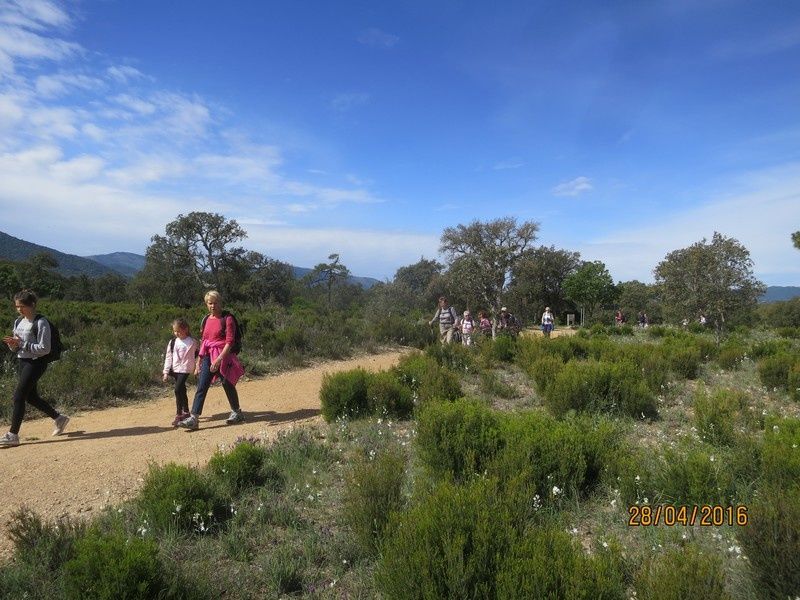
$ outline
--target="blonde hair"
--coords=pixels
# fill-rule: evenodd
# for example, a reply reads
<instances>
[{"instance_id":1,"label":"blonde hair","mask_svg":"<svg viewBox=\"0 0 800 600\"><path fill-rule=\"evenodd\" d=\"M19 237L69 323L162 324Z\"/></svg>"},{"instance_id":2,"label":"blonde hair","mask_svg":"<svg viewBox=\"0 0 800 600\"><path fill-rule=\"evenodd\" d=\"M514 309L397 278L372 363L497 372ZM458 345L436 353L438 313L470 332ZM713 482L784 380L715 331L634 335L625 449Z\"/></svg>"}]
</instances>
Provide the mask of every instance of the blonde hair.
<instances>
[{"instance_id":1,"label":"blonde hair","mask_svg":"<svg viewBox=\"0 0 800 600\"><path fill-rule=\"evenodd\" d=\"M208 302L211 299L215 300L219 303L223 302L222 301L222 297L221 295L218 291L214 290L211 290L206 293L204 297L204 301Z\"/></svg>"}]
</instances>

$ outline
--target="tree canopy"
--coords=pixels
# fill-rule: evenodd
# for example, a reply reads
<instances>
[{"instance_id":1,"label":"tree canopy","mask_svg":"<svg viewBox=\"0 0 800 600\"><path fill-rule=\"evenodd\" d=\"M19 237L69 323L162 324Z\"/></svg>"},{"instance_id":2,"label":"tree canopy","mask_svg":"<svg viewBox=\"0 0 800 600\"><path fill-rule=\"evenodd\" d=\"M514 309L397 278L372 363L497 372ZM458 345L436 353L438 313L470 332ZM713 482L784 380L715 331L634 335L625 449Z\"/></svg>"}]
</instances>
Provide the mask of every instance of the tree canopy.
<instances>
[{"instance_id":1,"label":"tree canopy","mask_svg":"<svg viewBox=\"0 0 800 600\"><path fill-rule=\"evenodd\" d=\"M605 265L602 261L585 262L573 273L565 279L563 286L567 298L585 309L586 314L589 318L598 307L611 302L615 299L616 291L612 278Z\"/></svg>"},{"instance_id":2,"label":"tree canopy","mask_svg":"<svg viewBox=\"0 0 800 600\"><path fill-rule=\"evenodd\" d=\"M654 271L656 282L660 287L665 313L675 321L687 318L693 321L701 312L713 321L718 331L722 331L727 324L747 318L766 288L753 274L749 250L738 241L715 232L710 242L704 239L686 248L670 252L656 267Z\"/></svg>"},{"instance_id":3,"label":"tree canopy","mask_svg":"<svg viewBox=\"0 0 800 600\"><path fill-rule=\"evenodd\" d=\"M465 296L486 305L497 314L502 305L503 297L511 280L513 270L519 260L531 252L530 246L535 240L540 225L530 220L519 224L514 217L507 217L487 222L474 221L470 224L447 228L442 232L440 250L447 259L451 274L455 276Z\"/></svg>"}]
</instances>

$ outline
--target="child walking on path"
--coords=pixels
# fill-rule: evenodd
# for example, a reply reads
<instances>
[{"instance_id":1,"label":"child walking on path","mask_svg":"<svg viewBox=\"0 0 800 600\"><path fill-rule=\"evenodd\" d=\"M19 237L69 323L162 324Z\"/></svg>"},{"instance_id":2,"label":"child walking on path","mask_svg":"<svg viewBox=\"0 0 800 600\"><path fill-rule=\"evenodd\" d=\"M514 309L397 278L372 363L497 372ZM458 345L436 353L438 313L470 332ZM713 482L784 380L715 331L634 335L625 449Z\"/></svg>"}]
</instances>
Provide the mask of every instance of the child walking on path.
<instances>
[{"instance_id":1,"label":"child walking on path","mask_svg":"<svg viewBox=\"0 0 800 600\"><path fill-rule=\"evenodd\" d=\"M227 425L244 422L244 414L240 409L238 393L235 386L244 371L235 352L239 349L234 348L238 336L236 319L229 313L222 311L222 296L216 291L210 291L205 294L205 302L209 312L202 322L199 355L194 369L198 377L196 393L190 415L179 423L179 426L191 430L199 429L199 420L209 387L214 380L220 379L232 412L226 420Z\"/></svg>"},{"instance_id":2,"label":"child walking on path","mask_svg":"<svg viewBox=\"0 0 800 600\"><path fill-rule=\"evenodd\" d=\"M54 420L55 424L53 435L61 435L70 418L60 413L38 395L37 384L49 365L46 357L51 351L51 324L36 312L37 297L31 290L22 290L14 296L15 307L20 316L15 322L12 336L4 336L3 341L17 356L17 366L18 382L13 395L13 406L10 430L0 438L0 447L11 447L19 445L19 432L24 416L27 403L37 408Z\"/></svg>"},{"instance_id":3,"label":"child walking on path","mask_svg":"<svg viewBox=\"0 0 800 600\"><path fill-rule=\"evenodd\" d=\"M190 416L186 383L189 376L194 370L196 357L199 351L199 343L190 336L188 322L182 318L173 320L172 329L174 336L167 345L163 369L163 381L167 382L170 376L175 378L174 390L176 401L176 415L172 423L172 427L177 427L180 422Z\"/></svg>"},{"instance_id":4,"label":"child walking on path","mask_svg":"<svg viewBox=\"0 0 800 600\"><path fill-rule=\"evenodd\" d=\"M467 346L472 345L472 337L475 326L474 319L473 319L469 310L468 310L463 313L463 318L461 322L462 344Z\"/></svg>"}]
</instances>

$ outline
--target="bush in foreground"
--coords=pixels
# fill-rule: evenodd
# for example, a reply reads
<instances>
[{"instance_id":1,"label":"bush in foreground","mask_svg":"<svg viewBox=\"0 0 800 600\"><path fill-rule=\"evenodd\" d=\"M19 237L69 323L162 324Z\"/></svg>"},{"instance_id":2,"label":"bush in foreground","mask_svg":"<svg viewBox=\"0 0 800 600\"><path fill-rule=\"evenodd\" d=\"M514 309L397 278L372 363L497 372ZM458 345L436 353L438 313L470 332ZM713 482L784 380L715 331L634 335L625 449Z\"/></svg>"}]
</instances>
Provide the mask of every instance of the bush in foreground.
<instances>
[{"instance_id":1,"label":"bush in foreground","mask_svg":"<svg viewBox=\"0 0 800 600\"><path fill-rule=\"evenodd\" d=\"M636 597L640 600L680 600L692 598L707 600L730 600L730 596L725 589L722 561L717 555L704 552L694 545L689 545L683 548L674 548L648 558L635 578Z\"/></svg>"},{"instance_id":2,"label":"bush in foreground","mask_svg":"<svg viewBox=\"0 0 800 600\"><path fill-rule=\"evenodd\" d=\"M330 422L339 417L356 418L365 416L372 413L373 408L369 403L368 386L371 374L361 368L333 374L325 374L320 392L321 408L322 415L326 421Z\"/></svg>"}]
</instances>

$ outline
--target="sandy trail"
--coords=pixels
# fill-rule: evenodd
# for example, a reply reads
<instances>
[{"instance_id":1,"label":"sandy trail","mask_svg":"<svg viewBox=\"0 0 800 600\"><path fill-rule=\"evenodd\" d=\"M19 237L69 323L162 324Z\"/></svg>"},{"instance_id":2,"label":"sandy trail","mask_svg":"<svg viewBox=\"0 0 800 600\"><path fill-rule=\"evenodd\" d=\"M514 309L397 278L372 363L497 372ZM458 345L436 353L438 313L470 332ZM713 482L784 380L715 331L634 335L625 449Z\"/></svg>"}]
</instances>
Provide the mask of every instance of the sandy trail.
<instances>
[{"instance_id":1,"label":"sandy trail","mask_svg":"<svg viewBox=\"0 0 800 600\"><path fill-rule=\"evenodd\" d=\"M246 423L230 426L224 423L230 409L220 386L214 386L208 394L198 431L190 432L171 428L175 410L174 395L169 395L137 405L74 414L63 436L52 437L53 421L47 418L24 422L20 434L21 446L0 450L0 557L9 557L11 549L6 530L10 515L23 504L49 519L64 515L77 516L90 515L108 504L115 504L134 495L139 488L150 462L160 464L171 462L193 465L203 465L219 447L232 444L239 436L273 437L281 430L296 424L320 421L319 392L323 374L361 367L373 371L389 368L401 357L401 351L326 363L261 379L241 382L238 387L241 405L247 416Z\"/></svg>"}]
</instances>

